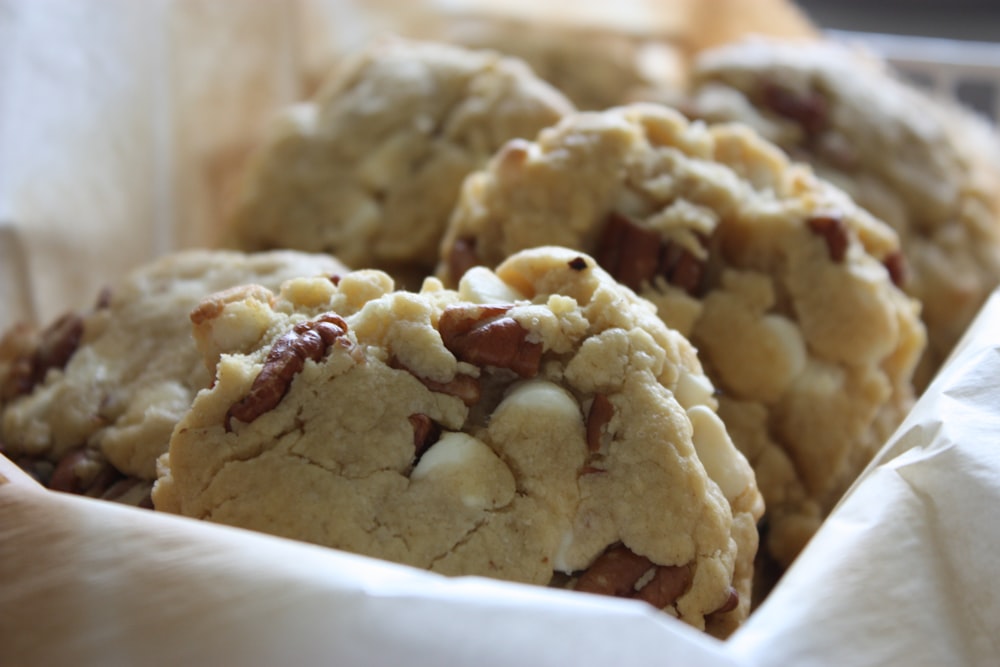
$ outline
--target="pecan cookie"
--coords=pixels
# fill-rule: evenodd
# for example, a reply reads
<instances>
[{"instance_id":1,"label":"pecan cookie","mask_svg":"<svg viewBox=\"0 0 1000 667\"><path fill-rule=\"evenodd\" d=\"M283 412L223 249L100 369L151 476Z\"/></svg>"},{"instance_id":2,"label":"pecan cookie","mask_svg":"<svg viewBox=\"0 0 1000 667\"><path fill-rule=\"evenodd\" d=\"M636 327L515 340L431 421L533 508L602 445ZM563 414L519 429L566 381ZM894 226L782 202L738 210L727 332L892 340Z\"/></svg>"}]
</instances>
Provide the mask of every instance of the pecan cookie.
<instances>
[{"instance_id":1,"label":"pecan cookie","mask_svg":"<svg viewBox=\"0 0 1000 667\"><path fill-rule=\"evenodd\" d=\"M904 268L896 234L837 190L815 178L807 167L790 163L779 150L743 126L706 126L665 107L637 105L595 113L579 113L542 132L536 142L512 141L481 171L469 176L442 246L441 276L450 284L475 264L493 265L522 248L554 243L588 252L616 278L656 304L663 321L690 339L720 394L720 412L734 440L753 465L767 506L767 550L784 565L791 561L845 489L913 403L911 374L925 343L917 305L897 287Z\"/></svg>"},{"instance_id":2,"label":"pecan cookie","mask_svg":"<svg viewBox=\"0 0 1000 667\"><path fill-rule=\"evenodd\" d=\"M308 541L453 575L477 575L642 599L714 634L725 635L747 615L761 501L750 466L733 445L716 413L713 391L689 343L658 320L652 307L615 282L589 256L562 248L541 248L516 255L495 270L471 270L453 292L431 277L419 293L395 291L388 275L376 270L355 271L338 280L295 280L275 295L252 291L196 318L199 339L209 364L218 359L215 384L199 396L174 433L152 496L157 509ZM270 333L254 351L221 343L217 329L230 329L244 318L256 333L265 322Z\"/></svg>"},{"instance_id":3,"label":"pecan cookie","mask_svg":"<svg viewBox=\"0 0 1000 667\"><path fill-rule=\"evenodd\" d=\"M917 375L918 387L926 386L1000 278L1000 137L981 120L900 80L877 58L832 43L792 44L758 39L704 53L694 66L690 112L709 121L737 121L749 124L796 159L809 162L819 174L847 191L857 202L896 229L909 265L905 289L922 303L922 316L928 331L928 346Z\"/></svg>"},{"instance_id":4,"label":"pecan cookie","mask_svg":"<svg viewBox=\"0 0 1000 667\"><path fill-rule=\"evenodd\" d=\"M603 29L581 25L537 23L512 18L467 16L448 21L433 34L442 41L477 49L493 49L525 61L539 77L550 83L567 96L579 109L600 110L634 100L646 90L683 89L688 63L679 47L664 40L613 29Z\"/></svg>"},{"instance_id":5,"label":"pecan cookie","mask_svg":"<svg viewBox=\"0 0 1000 667\"><path fill-rule=\"evenodd\" d=\"M533 75L524 63L492 52L467 50L443 44L393 40L379 43L340 67L312 101L289 109L276 122L271 135L255 156L235 213L228 226L226 244L246 250L281 248L331 252L353 267L380 268L415 285L434 268L437 247L464 176L484 163L508 138L533 136L573 108L559 92Z\"/></svg>"},{"instance_id":6,"label":"pecan cookie","mask_svg":"<svg viewBox=\"0 0 1000 667\"><path fill-rule=\"evenodd\" d=\"M238 252L197 250L176 253L141 267L103 295L89 312L67 314L39 332L23 325L9 330L0 345L0 439L5 454L52 489L138 503L148 496L156 471L156 459L165 451L175 422L187 411L196 392L209 384L212 376L192 338L189 314L207 295L248 282L274 287L295 276L347 272L333 257L285 251L247 255ZM231 342L247 335L243 329L228 333Z\"/></svg>"}]
</instances>

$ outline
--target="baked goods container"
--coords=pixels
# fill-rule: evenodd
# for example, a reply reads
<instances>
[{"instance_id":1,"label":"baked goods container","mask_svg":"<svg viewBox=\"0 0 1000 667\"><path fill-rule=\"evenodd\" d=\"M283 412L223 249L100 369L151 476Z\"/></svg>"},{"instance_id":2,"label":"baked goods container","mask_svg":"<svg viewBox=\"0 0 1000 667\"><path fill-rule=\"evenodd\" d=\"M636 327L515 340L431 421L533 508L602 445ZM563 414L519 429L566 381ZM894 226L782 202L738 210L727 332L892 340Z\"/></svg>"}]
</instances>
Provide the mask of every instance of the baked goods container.
<instances>
[{"instance_id":1,"label":"baked goods container","mask_svg":"<svg viewBox=\"0 0 1000 667\"><path fill-rule=\"evenodd\" d=\"M1000 496L1000 292L990 299L945 368L771 595L731 639L718 642L640 603L466 577L453 579L305 544L69 495L49 493L0 456L0 664L430 664L537 665L677 664L706 665L803 664L995 664L1000 650L1000 591L994 557L1000 538L994 511ZM102 286L137 264L175 248L212 244L245 153L275 107L301 96L304 77L331 57L400 20L396 4L313 0L291 3L95 0L13 1L0 6L0 298L0 329L22 319L48 321L67 308L89 306ZM838 33L836 39L865 40L920 80L958 97L976 88L985 112L1000 113L1000 46ZM619 30L642 25L669 33L685 26L650 17L654 3L624 2Z\"/></svg>"}]
</instances>

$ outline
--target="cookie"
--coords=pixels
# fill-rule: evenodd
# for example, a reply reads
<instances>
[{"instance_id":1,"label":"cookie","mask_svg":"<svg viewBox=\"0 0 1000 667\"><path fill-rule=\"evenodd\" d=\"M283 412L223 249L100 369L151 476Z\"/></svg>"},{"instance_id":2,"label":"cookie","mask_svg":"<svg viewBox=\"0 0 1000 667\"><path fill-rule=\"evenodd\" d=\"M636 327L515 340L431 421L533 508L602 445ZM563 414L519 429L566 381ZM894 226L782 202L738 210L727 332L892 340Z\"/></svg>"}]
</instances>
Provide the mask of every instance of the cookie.
<instances>
[{"instance_id":1,"label":"cookie","mask_svg":"<svg viewBox=\"0 0 1000 667\"><path fill-rule=\"evenodd\" d=\"M750 466L732 444L716 413L713 392L688 341L659 321L652 307L612 279L587 255L561 248L539 248L512 257L493 272L481 268L467 273L456 291L428 278L420 292L396 291L388 275L376 270L355 271L338 281L296 279L276 294L248 293L196 320L207 361L219 360L214 385L199 395L174 433L153 493L156 509L298 539L453 575L474 575L644 599L695 626L726 635L747 613L761 502ZM265 322L270 333L255 350L218 344L217 328L236 329L241 321L255 333Z\"/></svg>"},{"instance_id":2,"label":"cookie","mask_svg":"<svg viewBox=\"0 0 1000 667\"><path fill-rule=\"evenodd\" d=\"M189 313L209 295L247 282L275 288L291 277L346 272L346 268L332 257L285 251L249 255L226 251L193 250L175 253L136 269L116 286L102 294L96 306L87 312L65 315L41 331L22 325L9 330L0 344L0 438L5 454L52 489L138 503L147 497L156 473L156 460L166 449L173 426L188 409L196 392L210 384L212 376L192 338ZM228 332L231 345L240 339L246 333ZM217 336L226 331L221 324Z\"/></svg>"},{"instance_id":3,"label":"cookie","mask_svg":"<svg viewBox=\"0 0 1000 667\"><path fill-rule=\"evenodd\" d=\"M922 316L928 331L928 346L917 375L918 388L926 385L963 333L988 295L1000 282L1000 137L979 119L898 79L877 57L826 41L808 44L755 40L706 52L694 65L690 112L711 122L736 121L751 125L795 159L806 161L822 176L848 192L861 205L897 231L910 268L904 288L922 303Z\"/></svg>"},{"instance_id":4,"label":"cookie","mask_svg":"<svg viewBox=\"0 0 1000 667\"><path fill-rule=\"evenodd\" d=\"M492 49L520 59L527 63L537 75L561 91L581 110L601 110L635 100L647 90L683 89L688 64L679 47L663 39L616 30L569 24L533 23L515 18L468 16L447 21L432 34L442 41L476 49Z\"/></svg>"},{"instance_id":5,"label":"cookie","mask_svg":"<svg viewBox=\"0 0 1000 667\"><path fill-rule=\"evenodd\" d=\"M379 43L340 67L312 101L289 109L278 120L254 159L234 214L227 227L225 245L247 250L282 248L330 252L350 266L383 269L413 286L433 270L437 247L464 176L484 163L507 139L532 136L574 108L559 92L533 75L524 63L492 52L467 50L442 44L394 40Z\"/></svg>"},{"instance_id":6,"label":"cookie","mask_svg":"<svg viewBox=\"0 0 1000 667\"><path fill-rule=\"evenodd\" d=\"M693 124L666 106L635 105L596 113L577 113L541 133L536 142L512 141L481 171L469 176L443 242L440 277L450 285L474 265L494 266L521 249L550 243L575 248L594 256L611 275L657 305L659 317L693 342L709 377L720 391L720 412L735 442L753 465L767 508L767 551L785 565L789 564L842 493L913 404L911 374L926 342L917 304L897 287L905 266L895 233L832 187L745 127Z\"/></svg>"}]
</instances>

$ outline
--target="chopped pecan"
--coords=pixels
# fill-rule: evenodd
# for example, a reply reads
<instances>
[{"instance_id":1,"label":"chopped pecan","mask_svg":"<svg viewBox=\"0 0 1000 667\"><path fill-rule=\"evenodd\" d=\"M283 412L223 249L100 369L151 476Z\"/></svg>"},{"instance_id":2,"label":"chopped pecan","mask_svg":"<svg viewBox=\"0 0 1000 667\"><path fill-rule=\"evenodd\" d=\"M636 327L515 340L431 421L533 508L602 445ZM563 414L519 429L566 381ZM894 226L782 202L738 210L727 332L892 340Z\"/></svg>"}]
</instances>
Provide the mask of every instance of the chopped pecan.
<instances>
[{"instance_id":1,"label":"chopped pecan","mask_svg":"<svg viewBox=\"0 0 1000 667\"><path fill-rule=\"evenodd\" d=\"M669 240L661 250L660 262L658 268L659 273L665 276L669 283L678 287L692 296L700 296L702 289L703 278L705 271L705 263L699 259L687 249Z\"/></svg>"},{"instance_id":2,"label":"chopped pecan","mask_svg":"<svg viewBox=\"0 0 1000 667\"><path fill-rule=\"evenodd\" d=\"M842 218L836 215L823 215L810 218L807 221L809 228L815 233L824 238L830 259L837 264L844 261L849 243L848 229Z\"/></svg>"},{"instance_id":3,"label":"chopped pecan","mask_svg":"<svg viewBox=\"0 0 1000 667\"><path fill-rule=\"evenodd\" d=\"M671 605L687 591L693 578L690 566L658 566L651 580L631 596L643 600L657 608L661 609Z\"/></svg>"},{"instance_id":4,"label":"chopped pecan","mask_svg":"<svg viewBox=\"0 0 1000 667\"><path fill-rule=\"evenodd\" d=\"M601 447L602 436L604 429L614 414L614 408L610 400L603 394L596 394L587 415L586 428L586 436L589 451L593 453L599 451Z\"/></svg>"},{"instance_id":5,"label":"chopped pecan","mask_svg":"<svg viewBox=\"0 0 1000 667\"><path fill-rule=\"evenodd\" d=\"M476 239L472 237L463 237L455 240L447 259L447 266L451 282L457 283L462 276L470 269L480 264L476 246Z\"/></svg>"},{"instance_id":6,"label":"chopped pecan","mask_svg":"<svg viewBox=\"0 0 1000 667\"><path fill-rule=\"evenodd\" d=\"M595 560L591 566L580 575L575 588L579 591L643 600L661 609L671 605L689 589L693 576L690 566L660 566L643 556L638 555L622 544L618 544L611 547ZM651 570L653 574L645 584L639 585Z\"/></svg>"},{"instance_id":7,"label":"chopped pecan","mask_svg":"<svg viewBox=\"0 0 1000 667\"><path fill-rule=\"evenodd\" d=\"M596 257L598 263L617 280L634 290L638 290L656 276L661 275L671 284L694 296L701 294L705 263L684 247L670 240L663 241L658 232L638 225L620 213L611 212L603 230L599 250Z\"/></svg>"},{"instance_id":8,"label":"chopped pecan","mask_svg":"<svg viewBox=\"0 0 1000 667\"><path fill-rule=\"evenodd\" d=\"M445 382L438 382L419 375L403 364L396 357L392 357L389 363L390 367L407 371L417 379L429 390L433 392L447 394L461 399L465 405L470 407L478 403L481 398L481 386L478 378L462 374L456 374L452 380Z\"/></svg>"},{"instance_id":9,"label":"chopped pecan","mask_svg":"<svg viewBox=\"0 0 1000 667\"><path fill-rule=\"evenodd\" d=\"M624 215L612 211L605 225L596 258L597 262L617 280L636 291L645 283L651 280L656 273L659 264L660 236L656 231L637 225Z\"/></svg>"},{"instance_id":10,"label":"chopped pecan","mask_svg":"<svg viewBox=\"0 0 1000 667\"><path fill-rule=\"evenodd\" d=\"M629 597L634 591L635 584L655 565L648 558L636 554L623 545L619 544L609 549L599 556L589 568L580 575L574 590L621 597Z\"/></svg>"},{"instance_id":11,"label":"chopped pecan","mask_svg":"<svg viewBox=\"0 0 1000 667\"><path fill-rule=\"evenodd\" d=\"M714 614L721 614L730 612L737 608L739 604L739 595L735 588L730 587L726 601L717 609L712 612Z\"/></svg>"},{"instance_id":12,"label":"chopped pecan","mask_svg":"<svg viewBox=\"0 0 1000 667\"><path fill-rule=\"evenodd\" d=\"M42 381L49 369L60 369L64 368L77 349L81 341L84 329L83 319L75 313L70 313L63 316L42 332L40 344L34 355L33 371L36 383Z\"/></svg>"},{"instance_id":13,"label":"chopped pecan","mask_svg":"<svg viewBox=\"0 0 1000 667\"><path fill-rule=\"evenodd\" d=\"M320 361L334 344L350 346L350 342L342 338L348 330L346 322L335 313L327 313L312 321L302 322L294 326L292 331L282 336L274 343L265 360L263 368L253 382L250 392L242 399L233 404L227 412L225 419L226 430L231 431L231 421L234 417L245 423L250 423L278 405L290 387L294 378L303 368L307 360Z\"/></svg>"},{"instance_id":14,"label":"chopped pecan","mask_svg":"<svg viewBox=\"0 0 1000 667\"><path fill-rule=\"evenodd\" d=\"M67 453L56 465L47 485L52 490L81 495L99 497L123 477L100 453L91 448L81 447Z\"/></svg>"},{"instance_id":15,"label":"chopped pecan","mask_svg":"<svg viewBox=\"0 0 1000 667\"><path fill-rule=\"evenodd\" d=\"M886 268L893 284L902 289L906 283L907 279L907 269L905 257L901 251L898 250L891 253L884 259L883 264Z\"/></svg>"},{"instance_id":16,"label":"chopped pecan","mask_svg":"<svg viewBox=\"0 0 1000 667\"><path fill-rule=\"evenodd\" d=\"M416 413L409 416L408 419L414 430L414 436L415 458L417 459L432 445L440 438L441 432L440 426L433 421L428 415L421 413Z\"/></svg>"},{"instance_id":17,"label":"chopped pecan","mask_svg":"<svg viewBox=\"0 0 1000 667\"><path fill-rule=\"evenodd\" d=\"M512 318L505 316L512 306L506 305L481 305L468 304L451 306L444 310L439 321L439 332L445 347L455 355L457 359L479 366L491 366L510 369L522 377L534 377L539 370L543 348L541 343L527 341L529 332Z\"/></svg>"},{"instance_id":18,"label":"chopped pecan","mask_svg":"<svg viewBox=\"0 0 1000 667\"><path fill-rule=\"evenodd\" d=\"M828 119L828 105L826 97L820 91L814 90L801 92L793 90L770 81L766 81L761 87L759 93L759 103L776 114L792 120L802 127L808 137L812 137L825 129Z\"/></svg>"},{"instance_id":19,"label":"chopped pecan","mask_svg":"<svg viewBox=\"0 0 1000 667\"><path fill-rule=\"evenodd\" d=\"M0 347L13 350L10 354L6 372L0 379L0 401L5 401L31 392L35 386L43 382L49 370L64 368L79 346L84 330L83 318L77 314L72 313L62 316L37 335L28 325L16 327L9 332L0 343Z\"/></svg>"}]
</instances>

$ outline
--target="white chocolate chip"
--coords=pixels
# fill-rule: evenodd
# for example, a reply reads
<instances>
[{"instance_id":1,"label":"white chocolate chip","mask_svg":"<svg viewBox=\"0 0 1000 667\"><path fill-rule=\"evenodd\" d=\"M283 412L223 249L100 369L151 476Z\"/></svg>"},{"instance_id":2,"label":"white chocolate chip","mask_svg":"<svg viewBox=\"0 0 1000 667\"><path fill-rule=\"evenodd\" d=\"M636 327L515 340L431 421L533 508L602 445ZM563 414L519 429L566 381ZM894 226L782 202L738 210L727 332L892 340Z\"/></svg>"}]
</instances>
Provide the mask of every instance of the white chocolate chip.
<instances>
[{"instance_id":1,"label":"white chocolate chip","mask_svg":"<svg viewBox=\"0 0 1000 667\"><path fill-rule=\"evenodd\" d=\"M528 409L546 414L550 420L577 419L582 423L583 419L579 404L574 397L561 387L545 380L530 380L515 386L500 405L505 408L515 407Z\"/></svg>"},{"instance_id":2,"label":"white chocolate chip","mask_svg":"<svg viewBox=\"0 0 1000 667\"><path fill-rule=\"evenodd\" d=\"M715 408L716 403L714 397L715 389L708 377L704 375L681 371L676 387L675 396L680 405L687 410L693 407L703 405Z\"/></svg>"},{"instance_id":3,"label":"white chocolate chip","mask_svg":"<svg viewBox=\"0 0 1000 667\"><path fill-rule=\"evenodd\" d=\"M722 421L715 412L703 405L696 405L687 411L693 427L693 444L710 478L716 482L727 499L732 502L747 488L754 483L753 472L743 455L735 448Z\"/></svg>"},{"instance_id":4,"label":"white chocolate chip","mask_svg":"<svg viewBox=\"0 0 1000 667\"><path fill-rule=\"evenodd\" d=\"M466 507L473 509L491 509L505 505L512 500L515 492L514 476L488 445L473 437L459 432L447 432L425 452L411 473L410 478L412 482L431 482L437 485L450 487Z\"/></svg>"},{"instance_id":5,"label":"white chocolate chip","mask_svg":"<svg viewBox=\"0 0 1000 667\"><path fill-rule=\"evenodd\" d=\"M461 299L475 303L486 304L509 303L524 300L525 297L485 267L473 267L466 272L461 279L458 291Z\"/></svg>"}]
</instances>

